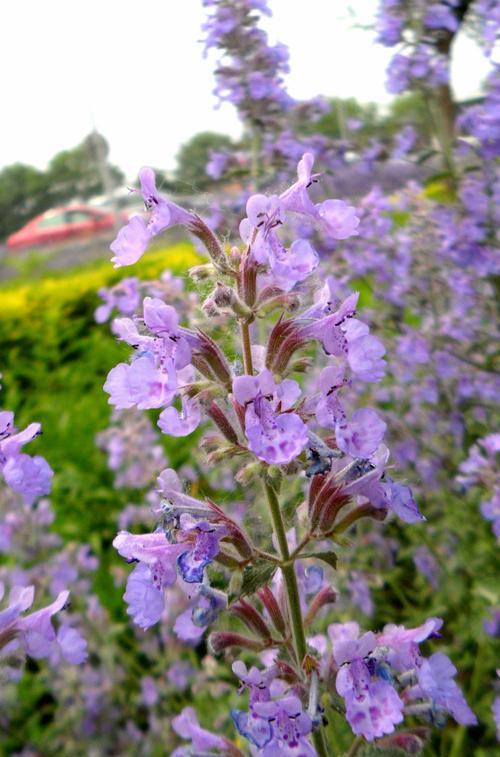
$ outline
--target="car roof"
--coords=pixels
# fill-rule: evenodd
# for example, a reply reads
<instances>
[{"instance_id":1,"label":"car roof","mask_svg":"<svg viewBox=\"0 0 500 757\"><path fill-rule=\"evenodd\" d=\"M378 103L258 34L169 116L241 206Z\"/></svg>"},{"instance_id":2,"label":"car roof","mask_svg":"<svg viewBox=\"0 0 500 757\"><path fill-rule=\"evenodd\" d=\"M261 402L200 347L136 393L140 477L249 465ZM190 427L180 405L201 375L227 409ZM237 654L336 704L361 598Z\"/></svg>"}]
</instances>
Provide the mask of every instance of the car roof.
<instances>
[{"instance_id":1,"label":"car roof","mask_svg":"<svg viewBox=\"0 0 500 757\"><path fill-rule=\"evenodd\" d=\"M29 223L32 223L51 216L71 211L85 211L94 214L106 214L106 211L81 203L72 203L70 204L48 209L42 213L33 218Z\"/></svg>"}]
</instances>

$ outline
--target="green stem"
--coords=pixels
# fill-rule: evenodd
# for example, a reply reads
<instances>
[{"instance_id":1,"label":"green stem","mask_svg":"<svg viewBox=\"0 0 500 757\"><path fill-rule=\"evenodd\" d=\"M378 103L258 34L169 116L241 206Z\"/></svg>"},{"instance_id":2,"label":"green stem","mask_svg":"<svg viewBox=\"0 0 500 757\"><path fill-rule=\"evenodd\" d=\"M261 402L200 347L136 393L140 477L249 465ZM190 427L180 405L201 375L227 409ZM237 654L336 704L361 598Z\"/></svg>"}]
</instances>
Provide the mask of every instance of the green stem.
<instances>
[{"instance_id":1,"label":"green stem","mask_svg":"<svg viewBox=\"0 0 500 757\"><path fill-rule=\"evenodd\" d=\"M261 136L259 130L255 125L250 125L251 143L251 173L252 191L257 192L259 187L260 169L261 145Z\"/></svg>"},{"instance_id":2,"label":"green stem","mask_svg":"<svg viewBox=\"0 0 500 757\"><path fill-rule=\"evenodd\" d=\"M302 671L302 663L307 652L307 648L296 575L293 563L289 563L281 567L287 595L292 632L293 644L298 667ZM263 480L274 530L283 562L287 563L290 557L285 528L277 495L275 490L266 475ZM311 734L318 757L326 757L330 754L325 743L324 731L318 728Z\"/></svg>"},{"instance_id":3,"label":"green stem","mask_svg":"<svg viewBox=\"0 0 500 757\"><path fill-rule=\"evenodd\" d=\"M363 743L364 743L364 739L362 738L363 737L357 736L352 743L350 748L346 755L346 757L355 757Z\"/></svg>"}]
</instances>

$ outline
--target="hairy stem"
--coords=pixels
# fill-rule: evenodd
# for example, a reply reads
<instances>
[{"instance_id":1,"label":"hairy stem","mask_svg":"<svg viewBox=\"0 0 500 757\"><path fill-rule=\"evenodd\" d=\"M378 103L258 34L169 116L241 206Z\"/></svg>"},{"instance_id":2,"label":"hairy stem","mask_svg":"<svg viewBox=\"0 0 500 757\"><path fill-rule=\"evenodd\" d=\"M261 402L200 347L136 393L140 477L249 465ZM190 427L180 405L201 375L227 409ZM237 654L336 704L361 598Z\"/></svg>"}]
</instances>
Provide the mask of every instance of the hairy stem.
<instances>
[{"instance_id":1,"label":"hairy stem","mask_svg":"<svg viewBox=\"0 0 500 757\"><path fill-rule=\"evenodd\" d=\"M298 667L302 672L302 663L307 652L307 648L296 575L293 563L289 563L290 557L285 528L276 492L268 478L264 476L264 485L274 530L282 560L286 564L281 567L287 596L292 632L294 650ZM324 731L318 728L311 734L318 757L327 757L332 754L327 748L324 737Z\"/></svg>"},{"instance_id":2,"label":"hairy stem","mask_svg":"<svg viewBox=\"0 0 500 757\"><path fill-rule=\"evenodd\" d=\"M243 349L244 370L247 375L253 375L253 366L251 350L250 332L249 323L245 321L240 321L240 329L242 341Z\"/></svg>"}]
</instances>

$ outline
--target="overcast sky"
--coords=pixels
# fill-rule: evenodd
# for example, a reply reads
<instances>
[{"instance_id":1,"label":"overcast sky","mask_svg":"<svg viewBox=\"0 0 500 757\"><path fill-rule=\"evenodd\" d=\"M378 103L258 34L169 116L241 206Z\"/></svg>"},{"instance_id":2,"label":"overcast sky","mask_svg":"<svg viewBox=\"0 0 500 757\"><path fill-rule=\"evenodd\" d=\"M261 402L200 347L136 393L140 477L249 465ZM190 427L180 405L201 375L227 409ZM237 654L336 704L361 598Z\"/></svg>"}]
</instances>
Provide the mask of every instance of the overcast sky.
<instances>
[{"instance_id":1,"label":"overcast sky","mask_svg":"<svg viewBox=\"0 0 500 757\"><path fill-rule=\"evenodd\" d=\"M200 130L215 130L236 136L241 132L234 110L230 105L214 110L212 60L203 60L200 28L205 16L201 0L24 0L2 3L2 35L0 49L0 69L2 73L2 114L0 122L0 167L17 161L43 168L56 152L77 145L95 126L111 144L111 159L132 179L143 164L172 168L179 145ZM291 70L288 80L290 94L297 98L308 98L320 94L387 103L389 99L384 89L385 70L391 52L373 43L373 32L355 28L346 8L353 6L361 23L369 23L378 0L268 0L274 15L264 23L272 41L281 41L291 48ZM481 53L468 39L458 41L452 80L459 99L477 95L487 69Z\"/></svg>"}]
</instances>

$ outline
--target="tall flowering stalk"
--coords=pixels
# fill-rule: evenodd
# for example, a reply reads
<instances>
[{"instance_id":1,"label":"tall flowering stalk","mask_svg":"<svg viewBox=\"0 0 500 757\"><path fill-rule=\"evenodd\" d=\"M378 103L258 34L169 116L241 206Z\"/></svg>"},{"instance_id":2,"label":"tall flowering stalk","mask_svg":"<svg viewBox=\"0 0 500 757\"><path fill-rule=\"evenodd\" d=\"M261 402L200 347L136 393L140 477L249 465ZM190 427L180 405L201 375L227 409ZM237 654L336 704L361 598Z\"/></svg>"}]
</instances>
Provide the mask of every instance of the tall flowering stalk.
<instances>
[{"instance_id":1,"label":"tall flowering stalk","mask_svg":"<svg viewBox=\"0 0 500 757\"><path fill-rule=\"evenodd\" d=\"M476 722L454 679L455 668L443 653L424 658L419 645L439 631L443 621L433 617L416 630L387 625L382 632L361 634L356 623L328 625L328 636L314 632L325 628L336 593L330 582L334 568L348 532L355 534L359 520L397 517L409 524L424 520L408 486L387 474L389 451L383 442L386 424L372 407L351 408L355 385L381 381L385 371L384 346L356 316L357 292L336 302L334 279L320 284L318 255L308 240L298 238L288 245L282 230L294 216L303 218L337 241L356 235L359 221L353 207L335 198L314 205L307 190L319 175L313 173L313 155L306 153L299 162L296 183L278 195L252 194L240 225L242 244L225 249L201 217L176 206L157 192L152 171L144 168L139 177L148 217L131 219L112 245L115 266L131 264L143 254L150 239L176 223L186 226L205 246L211 260L191 273L196 280L212 281L212 290L202 305L208 328L213 318L214 338L203 328L182 324L176 310L159 298L145 297L142 316L118 318L113 324L116 335L135 349L130 362L113 367L104 386L115 408L158 409L158 427L168 436L183 437L211 423L200 443L213 465L229 466L244 492L245 509L189 495L173 469L163 470L158 479L157 529L144 535L120 531L113 544L122 557L135 563L124 597L134 622L146 629L158 622L165 611L166 597L177 591L185 597L184 608L173 624L176 635L188 643L197 643L208 629L213 653L231 655L240 649L249 659L268 663L265 673L236 659L231 668L249 694L248 709L233 710L233 722L255 755L327 755L339 750L336 744L327 744L324 724L324 700L339 694L347 721L358 738L414 747L422 742L418 733L394 731L407 714L433 717L448 711L460 724ZM195 753L241 755L233 743L200 727L192 711L186 711L172 724L179 734L191 740ZM265 511L272 528L272 539L245 515ZM235 618L246 627L246 634L234 629ZM239 334L229 346L225 332ZM224 615L234 620L224 629ZM188 754L181 746L176 754Z\"/></svg>"}]
</instances>

